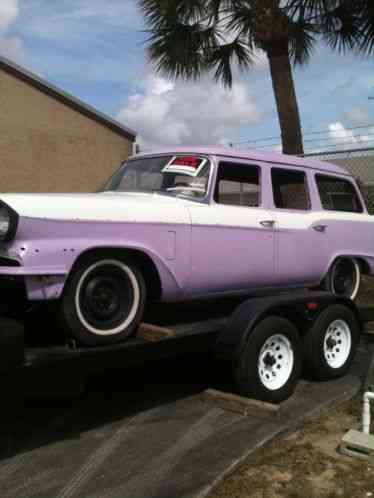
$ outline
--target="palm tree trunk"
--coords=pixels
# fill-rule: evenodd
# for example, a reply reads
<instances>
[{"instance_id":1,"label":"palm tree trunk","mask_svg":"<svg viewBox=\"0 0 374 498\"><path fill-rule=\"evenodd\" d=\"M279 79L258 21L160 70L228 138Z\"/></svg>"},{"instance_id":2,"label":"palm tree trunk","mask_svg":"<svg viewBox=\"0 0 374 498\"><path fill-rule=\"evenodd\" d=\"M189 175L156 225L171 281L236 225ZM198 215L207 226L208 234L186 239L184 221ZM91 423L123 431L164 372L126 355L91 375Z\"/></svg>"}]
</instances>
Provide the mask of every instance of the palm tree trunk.
<instances>
[{"instance_id":1,"label":"palm tree trunk","mask_svg":"<svg viewBox=\"0 0 374 498\"><path fill-rule=\"evenodd\" d=\"M273 88L276 101L281 132L283 149L283 153L288 154L300 155L303 154L303 147L300 118L296 96L288 48L285 50L280 50L278 46L275 50L268 50L267 53L269 61Z\"/></svg>"}]
</instances>

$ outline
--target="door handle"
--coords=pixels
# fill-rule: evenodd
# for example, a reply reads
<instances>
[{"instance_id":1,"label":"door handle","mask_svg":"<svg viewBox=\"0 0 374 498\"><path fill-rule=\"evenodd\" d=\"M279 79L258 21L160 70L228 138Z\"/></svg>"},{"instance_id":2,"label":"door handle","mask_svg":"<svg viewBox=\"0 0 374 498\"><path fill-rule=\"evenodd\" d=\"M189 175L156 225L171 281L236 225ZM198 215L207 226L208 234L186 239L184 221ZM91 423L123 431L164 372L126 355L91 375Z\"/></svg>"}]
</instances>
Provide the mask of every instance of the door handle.
<instances>
[{"instance_id":1,"label":"door handle","mask_svg":"<svg viewBox=\"0 0 374 498\"><path fill-rule=\"evenodd\" d=\"M325 231L327 227L327 225L326 225L320 224L322 225L314 225L313 228L315 231L320 232L325 232Z\"/></svg>"},{"instance_id":2,"label":"door handle","mask_svg":"<svg viewBox=\"0 0 374 498\"><path fill-rule=\"evenodd\" d=\"M275 222L274 220L262 220L264 221L260 221L260 223L263 227L268 228L272 228L274 226Z\"/></svg>"}]
</instances>

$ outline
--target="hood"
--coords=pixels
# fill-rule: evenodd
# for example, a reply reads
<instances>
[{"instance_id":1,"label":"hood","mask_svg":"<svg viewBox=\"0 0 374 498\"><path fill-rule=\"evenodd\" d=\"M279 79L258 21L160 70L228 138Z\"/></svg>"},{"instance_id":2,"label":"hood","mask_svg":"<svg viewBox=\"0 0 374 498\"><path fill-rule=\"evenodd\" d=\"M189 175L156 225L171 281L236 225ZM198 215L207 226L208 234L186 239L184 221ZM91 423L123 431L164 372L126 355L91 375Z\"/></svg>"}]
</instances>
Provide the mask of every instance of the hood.
<instances>
[{"instance_id":1,"label":"hood","mask_svg":"<svg viewBox=\"0 0 374 498\"><path fill-rule=\"evenodd\" d=\"M21 217L66 221L70 220L77 221L149 222L176 223L190 223L188 212L185 201L177 198L154 194L140 193L111 193L84 194L6 194L0 195L0 200L6 203Z\"/></svg>"}]
</instances>

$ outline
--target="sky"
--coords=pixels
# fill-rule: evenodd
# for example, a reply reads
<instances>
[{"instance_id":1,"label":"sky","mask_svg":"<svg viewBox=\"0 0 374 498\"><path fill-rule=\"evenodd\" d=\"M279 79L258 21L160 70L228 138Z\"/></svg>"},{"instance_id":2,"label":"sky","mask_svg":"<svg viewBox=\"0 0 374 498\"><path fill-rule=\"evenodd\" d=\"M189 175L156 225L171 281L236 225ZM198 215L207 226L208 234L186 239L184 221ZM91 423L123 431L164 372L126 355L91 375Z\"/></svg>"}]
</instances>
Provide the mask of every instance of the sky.
<instances>
[{"instance_id":1,"label":"sky","mask_svg":"<svg viewBox=\"0 0 374 498\"><path fill-rule=\"evenodd\" d=\"M279 149L280 133L266 54L259 52L251 70L243 74L236 72L233 88L226 91L208 75L197 82L170 81L156 74L147 57L145 28L135 0L0 0L0 54L27 68L48 81L100 110L138 132L138 140L143 149L161 145L175 145L200 144L204 145L237 143L246 148L246 141L258 141L249 146ZM364 58L351 53L344 55L333 52L323 44L318 44L308 66L293 70L304 135L306 151L312 151L374 146L374 100L367 99L371 94L374 98L374 57ZM367 128L350 129L363 125L373 125ZM271 136L275 140L261 141ZM309 134L321 130L322 134Z\"/></svg>"}]
</instances>

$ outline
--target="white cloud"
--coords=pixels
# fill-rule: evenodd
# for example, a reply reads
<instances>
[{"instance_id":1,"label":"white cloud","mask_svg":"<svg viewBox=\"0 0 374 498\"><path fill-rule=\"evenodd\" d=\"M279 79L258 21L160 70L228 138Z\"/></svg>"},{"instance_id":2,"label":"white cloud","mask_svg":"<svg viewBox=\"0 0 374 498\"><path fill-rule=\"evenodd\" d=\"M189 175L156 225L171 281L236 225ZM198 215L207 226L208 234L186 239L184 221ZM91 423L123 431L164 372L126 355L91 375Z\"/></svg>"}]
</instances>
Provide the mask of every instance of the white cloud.
<instances>
[{"instance_id":1,"label":"white cloud","mask_svg":"<svg viewBox=\"0 0 374 498\"><path fill-rule=\"evenodd\" d=\"M1 0L0 7L0 31L5 31L10 25L17 17L19 12L18 0Z\"/></svg>"},{"instance_id":2,"label":"white cloud","mask_svg":"<svg viewBox=\"0 0 374 498\"><path fill-rule=\"evenodd\" d=\"M258 122L261 118L262 114L255 104L248 90L247 83L238 79L231 90L226 90L207 76L196 83L177 82L173 83L161 78L149 74L145 79L140 91L130 96L118 114L119 120L138 131L140 144L144 147L166 144L174 145L183 144L220 144L227 143L232 136L243 126L250 125Z\"/></svg>"},{"instance_id":3,"label":"white cloud","mask_svg":"<svg viewBox=\"0 0 374 498\"><path fill-rule=\"evenodd\" d=\"M336 122L329 125L329 136L332 141L328 143L330 148L330 145L335 145L337 149L343 150L368 147L373 141L374 133L374 126L369 128L365 129L364 133L361 133L361 130L350 130L345 128L341 122Z\"/></svg>"},{"instance_id":4,"label":"white cloud","mask_svg":"<svg viewBox=\"0 0 374 498\"><path fill-rule=\"evenodd\" d=\"M22 63L24 60L23 42L19 37L8 35L8 31L14 21L15 21L19 14L19 5L18 0L1 0L0 7L0 54L16 62Z\"/></svg>"},{"instance_id":5,"label":"white cloud","mask_svg":"<svg viewBox=\"0 0 374 498\"><path fill-rule=\"evenodd\" d=\"M348 111L344 113L344 117L349 120L350 123L354 126L359 126L364 125L368 123L370 119L368 110L362 107L357 106Z\"/></svg>"},{"instance_id":6,"label":"white cloud","mask_svg":"<svg viewBox=\"0 0 374 498\"><path fill-rule=\"evenodd\" d=\"M0 53L1 55L18 63L24 63L24 59L25 59L24 55L23 44L21 39L17 37L0 37Z\"/></svg>"}]
</instances>

